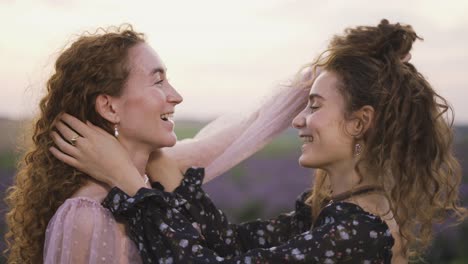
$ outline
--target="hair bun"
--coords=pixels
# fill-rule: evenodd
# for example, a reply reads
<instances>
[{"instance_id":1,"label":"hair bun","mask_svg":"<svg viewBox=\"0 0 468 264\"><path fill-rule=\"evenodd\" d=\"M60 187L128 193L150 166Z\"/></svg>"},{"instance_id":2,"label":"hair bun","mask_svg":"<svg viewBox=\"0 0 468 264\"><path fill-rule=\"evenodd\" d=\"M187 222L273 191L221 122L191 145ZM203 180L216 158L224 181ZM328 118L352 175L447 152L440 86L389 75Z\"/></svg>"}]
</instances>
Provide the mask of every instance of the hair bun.
<instances>
[{"instance_id":1,"label":"hair bun","mask_svg":"<svg viewBox=\"0 0 468 264\"><path fill-rule=\"evenodd\" d=\"M403 58L411 50L413 42L417 39L423 39L418 36L410 25L391 24L387 19L382 19L378 27L379 33L376 50L378 54L382 56L389 55L397 55L399 59Z\"/></svg>"}]
</instances>

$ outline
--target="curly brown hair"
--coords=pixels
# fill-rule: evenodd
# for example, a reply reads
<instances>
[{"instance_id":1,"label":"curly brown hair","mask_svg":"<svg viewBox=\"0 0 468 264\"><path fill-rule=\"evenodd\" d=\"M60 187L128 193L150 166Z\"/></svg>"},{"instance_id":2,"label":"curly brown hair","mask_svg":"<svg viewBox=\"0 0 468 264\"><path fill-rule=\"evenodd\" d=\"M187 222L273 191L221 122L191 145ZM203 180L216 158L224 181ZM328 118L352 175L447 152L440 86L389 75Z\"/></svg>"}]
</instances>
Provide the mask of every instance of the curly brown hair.
<instances>
[{"instance_id":1,"label":"curly brown hair","mask_svg":"<svg viewBox=\"0 0 468 264\"><path fill-rule=\"evenodd\" d=\"M111 133L113 126L95 111L95 99L100 93L118 97L123 89L130 70L128 66L127 57L128 50L135 45L145 41L142 33L135 32L131 25L126 24L119 27L100 28L94 33L85 33L61 53L55 64L55 72L47 82L47 94L40 101L40 113L34 125L32 138L33 143L19 163L13 186L8 189L6 201L9 207L9 211L6 215L7 222L9 229L5 237L7 244L8 263L36 263L43 258L43 250L46 227L57 209L75 192L83 186L88 176L56 159L48 150L54 144L50 135L54 129L54 125L61 113L65 112L73 115L83 121L88 120Z\"/></svg>"},{"instance_id":2,"label":"curly brown hair","mask_svg":"<svg viewBox=\"0 0 468 264\"><path fill-rule=\"evenodd\" d=\"M371 177L383 187L404 242L404 253L411 259L419 256L429 245L432 239L432 228L434 223L443 221L451 215L461 221L466 217L466 209L459 205L459 188L461 181L461 169L452 151L453 131L453 111L447 101L437 94L421 73L410 63L401 60L411 49L415 39L421 39L409 25L391 24L385 19L377 26L363 26L346 29L344 34L333 37L327 50L319 56L317 60L305 67L321 68L335 73L339 76L341 84L338 88L346 101L345 118L350 118L352 113L367 105L372 106L376 112L372 125L363 135L364 149L356 166L357 173L364 164L367 171L374 172L364 176ZM313 208L322 208L330 196L331 192L329 180L324 170L316 170L312 194L308 200ZM310 87L313 79L298 84ZM314 220L320 210L314 210Z\"/></svg>"}]
</instances>

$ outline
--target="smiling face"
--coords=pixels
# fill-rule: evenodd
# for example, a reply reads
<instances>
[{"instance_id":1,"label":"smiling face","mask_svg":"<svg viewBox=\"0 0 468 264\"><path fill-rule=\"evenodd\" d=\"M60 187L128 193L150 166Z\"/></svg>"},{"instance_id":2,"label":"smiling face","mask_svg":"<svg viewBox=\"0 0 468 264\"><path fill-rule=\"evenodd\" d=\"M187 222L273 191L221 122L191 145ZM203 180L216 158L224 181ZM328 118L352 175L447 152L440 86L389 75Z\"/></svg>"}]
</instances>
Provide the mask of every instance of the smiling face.
<instances>
[{"instance_id":1,"label":"smiling face","mask_svg":"<svg viewBox=\"0 0 468 264\"><path fill-rule=\"evenodd\" d=\"M345 105L345 101L338 88L339 80L335 73L327 71L323 71L314 82L310 93L309 102L305 109L294 118L293 122L293 126L299 130L299 135L304 141L302 148L302 154L299 159L299 162L303 167L327 169L344 164L349 164L353 159L353 137L345 132L350 121L346 121L344 113Z\"/></svg>"},{"instance_id":2,"label":"smiling face","mask_svg":"<svg viewBox=\"0 0 468 264\"><path fill-rule=\"evenodd\" d=\"M116 109L119 119L118 123L119 133L119 139L126 141L138 146L148 147L152 150L163 147L173 146L176 142L177 138L174 132L174 123L171 119L176 105L182 102L182 97L177 92L169 83L166 77L166 67L155 51L147 43L139 43L130 49L128 53L128 64L130 72L121 96L117 98L117 105Z\"/></svg>"}]
</instances>

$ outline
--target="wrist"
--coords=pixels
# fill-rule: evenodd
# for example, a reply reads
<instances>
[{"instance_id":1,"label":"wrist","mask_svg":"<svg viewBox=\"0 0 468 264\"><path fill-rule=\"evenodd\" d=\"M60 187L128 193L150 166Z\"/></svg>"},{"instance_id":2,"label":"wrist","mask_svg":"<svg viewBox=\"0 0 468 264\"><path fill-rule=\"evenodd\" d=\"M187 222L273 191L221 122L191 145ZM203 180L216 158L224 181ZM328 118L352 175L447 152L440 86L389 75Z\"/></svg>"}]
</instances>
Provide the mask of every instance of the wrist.
<instances>
[{"instance_id":1,"label":"wrist","mask_svg":"<svg viewBox=\"0 0 468 264\"><path fill-rule=\"evenodd\" d=\"M130 196L134 196L141 188L146 188L147 186L144 182L144 181L140 179L142 177L135 177L135 180L129 181L124 182L126 183L117 184L116 186L128 195Z\"/></svg>"},{"instance_id":2,"label":"wrist","mask_svg":"<svg viewBox=\"0 0 468 264\"><path fill-rule=\"evenodd\" d=\"M114 186L120 189L124 192L130 196L134 196L137 192L138 190L142 188L147 187L144 180L140 175L138 171L135 169L136 170L131 170L126 172L122 172L116 177L114 182L112 182L111 186Z\"/></svg>"}]
</instances>

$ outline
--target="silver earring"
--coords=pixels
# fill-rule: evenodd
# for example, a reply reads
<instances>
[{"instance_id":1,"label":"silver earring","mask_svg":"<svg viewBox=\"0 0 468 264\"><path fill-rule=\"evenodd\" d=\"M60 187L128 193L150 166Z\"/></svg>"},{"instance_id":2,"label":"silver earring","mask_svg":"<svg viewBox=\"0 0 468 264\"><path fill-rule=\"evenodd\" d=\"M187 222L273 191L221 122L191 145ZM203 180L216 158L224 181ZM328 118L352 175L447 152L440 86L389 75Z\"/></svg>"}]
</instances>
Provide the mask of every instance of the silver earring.
<instances>
[{"instance_id":1,"label":"silver earring","mask_svg":"<svg viewBox=\"0 0 468 264\"><path fill-rule=\"evenodd\" d=\"M361 154L362 150L362 145L360 143L356 143L355 146L354 152L355 156L359 156Z\"/></svg>"},{"instance_id":2,"label":"silver earring","mask_svg":"<svg viewBox=\"0 0 468 264\"><path fill-rule=\"evenodd\" d=\"M118 126L116 123L114 126L114 135L117 139L119 137L119 133Z\"/></svg>"}]
</instances>

